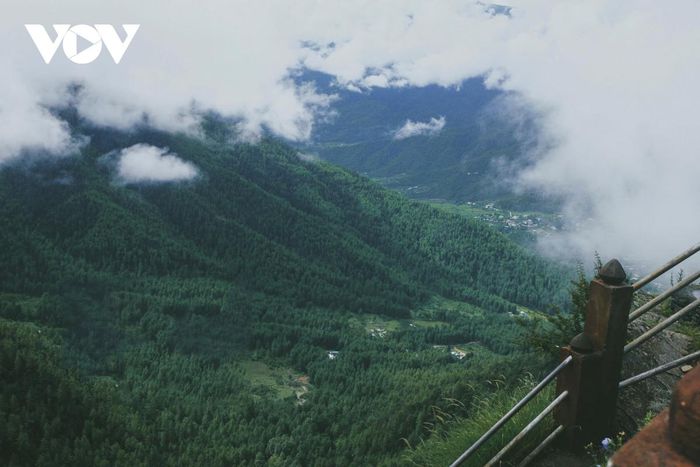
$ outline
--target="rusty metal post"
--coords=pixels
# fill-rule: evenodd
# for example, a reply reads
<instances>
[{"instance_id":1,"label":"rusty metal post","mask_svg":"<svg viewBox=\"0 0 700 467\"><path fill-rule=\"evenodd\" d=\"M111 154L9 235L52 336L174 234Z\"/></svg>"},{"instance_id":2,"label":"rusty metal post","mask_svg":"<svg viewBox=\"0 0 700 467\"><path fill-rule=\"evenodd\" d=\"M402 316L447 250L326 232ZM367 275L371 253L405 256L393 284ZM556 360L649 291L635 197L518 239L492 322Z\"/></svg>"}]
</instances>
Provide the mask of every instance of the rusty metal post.
<instances>
[{"instance_id":1,"label":"rusty metal post","mask_svg":"<svg viewBox=\"0 0 700 467\"><path fill-rule=\"evenodd\" d=\"M558 407L555 416L557 422L566 428L561 440L567 448L580 452L588 443L596 443L613 433L618 392L627 325L632 299L633 287L624 283L627 276L619 262L614 258L602 267L597 278L591 281L583 333L575 337L567 347L562 348L562 357L573 356L572 364L561 373L557 381L557 395L568 390L569 396L565 402Z\"/></svg>"}]
</instances>

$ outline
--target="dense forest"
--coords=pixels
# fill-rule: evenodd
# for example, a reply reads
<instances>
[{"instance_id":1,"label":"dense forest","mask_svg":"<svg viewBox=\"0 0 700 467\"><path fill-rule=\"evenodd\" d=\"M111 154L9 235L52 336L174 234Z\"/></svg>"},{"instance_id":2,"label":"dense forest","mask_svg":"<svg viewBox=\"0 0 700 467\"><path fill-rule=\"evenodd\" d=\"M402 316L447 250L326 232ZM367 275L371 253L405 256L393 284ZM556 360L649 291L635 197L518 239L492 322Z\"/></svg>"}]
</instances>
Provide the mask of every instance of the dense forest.
<instances>
[{"instance_id":1,"label":"dense forest","mask_svg":"<svg viewBox=\"0 0 700 467\"><path fill-rule=\"evenodd\" d=\"M402 197L361 176L323 162L302 160L294 149L270 138L253 144L235 143L214 119L199 138L142 129L124 132L89 127L68 111L73 131L86 142L76 155L59 159L36 156L0 169L0 464L15 465L394 465L403 463L402 449L423 439L437 409L458 398L466 408L494 377L513 382L525 371L537 372L542 361L517 345L521 332L513 317L565 302L569 271L540 259L485 225ZM138 142L166 148L197 167L199 176L179 183L124 183L114 179L116 153Z\"/></svg>"}]
</instances>

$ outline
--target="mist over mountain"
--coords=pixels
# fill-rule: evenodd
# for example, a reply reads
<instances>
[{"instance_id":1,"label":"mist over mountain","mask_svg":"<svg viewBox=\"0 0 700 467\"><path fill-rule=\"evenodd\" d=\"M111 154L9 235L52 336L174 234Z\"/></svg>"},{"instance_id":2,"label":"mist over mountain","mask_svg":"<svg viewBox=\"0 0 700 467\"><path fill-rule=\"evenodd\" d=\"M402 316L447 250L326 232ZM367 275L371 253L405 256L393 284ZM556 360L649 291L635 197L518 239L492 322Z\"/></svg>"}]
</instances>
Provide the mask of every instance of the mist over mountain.
<instances>
[{"instance_id":1,"label":"mist over mountain","mask_svg":"<svg viewBox=\"0 0 700 467\"><path fill-rule=\"evenodd\" d=\"M658 263L695 241L696 221L688 215L697 196L697 121L694 117L700 59L691 44L698 41L698 30L690 20L698 5L690 0L671 8L657 1L550 2L545 0L517 1L501 9L478 2L446 1L438 8L420 1L352 4L309 2L295 5L271 0L264 3L211 1L207 8L184 8L185 14L163 15L162 4L130 2L108 5L82 1L55 4L34 0L13 3L4 13L0 39L0 52L8 65L2 70L0 96L6 104L0 111L0 162L20 157L26 147L61 155L75 146L64 125L44 109L67 100L66 86L78 81L85 87L81 98L73 103L95 124L127 129L144 122L161 129L196 132L203 115L212 110L235 119L241 135L251 141L269 131L280 137L304 143L333 113L334 93L358 89L372 96L372 91L437 86L452 89L471 79L482 77L486 88L518 96L539 119L537 143L527 154L530 165L506 179L521 190L561 201L566 222L577 227L548 240L541 250L563 256L589 257L596 250L605 255L630 257L646 264ZM118 66L105 56L81 68L64 58L52 61L50 73L22 26L27 23L102 22L107 17L115 24L139 23L143 26ZM369 153L378 154L379 163L362 162L362 169L382 177L399 176L399 188L426 187L428 197L459 199L468 188L457 188L457 177L440 188L424 161L429 151L460 175L457 162L465 154L475 154L479 139L467 129L463 151L423 147L418 151L406 149L409 144L421 145L420 138L443 136L443 148L460 138L447 114L442 132L396 140L392 146L367 147ZM304 69L332 75L339 86L330 95L295 80ZM411 122L418 129L448 110L427 109L421 116L397 115L391 133ZM415 154L415 166L431 175L428 181L410 178L409 152ZM634 224L651 211L660 219L640 234ZM511 155L508 139L496 135L498 149L490 156ZM520 120L522 114L508 110L502 115ZM470 186L473 175L464 176L464 186Z\"/></svg>"}]
</instances>

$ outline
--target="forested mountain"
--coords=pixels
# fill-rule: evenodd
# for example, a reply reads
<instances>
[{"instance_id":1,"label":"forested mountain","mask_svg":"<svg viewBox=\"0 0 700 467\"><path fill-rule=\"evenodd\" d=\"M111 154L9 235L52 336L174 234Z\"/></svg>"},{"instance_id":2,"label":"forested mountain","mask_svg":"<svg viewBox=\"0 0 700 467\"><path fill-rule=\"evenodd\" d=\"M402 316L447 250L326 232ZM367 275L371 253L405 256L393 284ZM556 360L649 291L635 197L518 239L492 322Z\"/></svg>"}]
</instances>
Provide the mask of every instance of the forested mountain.
<instances>
[{"instance_id":1,"label":"forested mountain","mask_svg":"<svg viewBox=\"0 0 700 467\"><path fill-rule=\"evenodd\" d=\"M402 438L413 444L426 435L425 424L450 397L468 401L490 377L513 377L525 368L536 371L537 360L519 351L513 313L563 302L568 272L531 254L487 226L403 197L367 179L327 163L303 161L294 149L270 138L255 144L228 144L214 121L201 139L143 129L125 132L88 127L73 115L73 130L87 141L78 154L60 159L36 157L0 169L0 461L5 465L384 465L401 463ZM117 178L115 161L120 151L136 144L147 144L168 150L197 168L198 176L182 182L128 182Z\"/></svg>"},{"instance_id":2,"label":"forested mountain","mask_svg":"<svg viewBox=\"0 0 700 467\"><path fill-rule=\"evenodd\" d=\"M322 91L337 96L332 105L333 114L314 128L312 143L303 145L303 150L366 175L413 198L443 200L454 202L489 200L512 209L552 210L556 204L534 193L515 194L507 179L528 164L527 152L537 140L537 125L535 114L516 99L501 91L486 89L481 78L466 79L459 87L428 86L420 87L378 87L360 90L350 90L334 85L333 80L321 73L306 71L297 79L301 82L311 82ZM408 121L414 125L412 131L398 132Z\"/></svg>"}]
</instances>

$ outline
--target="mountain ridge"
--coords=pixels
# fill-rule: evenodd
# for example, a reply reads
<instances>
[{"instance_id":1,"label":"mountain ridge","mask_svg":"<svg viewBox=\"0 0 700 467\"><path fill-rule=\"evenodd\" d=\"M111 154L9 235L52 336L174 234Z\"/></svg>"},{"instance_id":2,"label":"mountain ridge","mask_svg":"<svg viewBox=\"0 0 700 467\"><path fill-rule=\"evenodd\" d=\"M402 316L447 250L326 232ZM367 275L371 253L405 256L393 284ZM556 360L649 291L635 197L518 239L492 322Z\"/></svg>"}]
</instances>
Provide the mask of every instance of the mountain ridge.
<instances>
[{"instance_id":1,"label":"mountain ridge","mask_svg":"<svg viewBox=\"0 0 700 467\"><path fill-rule=\"evenodd\" d=\"M520 331L512 315L564 301L567 270L535 256L489 227L388 191L368 179L327 163L300 160L297 150L271 138L255 144L225 144L215 138L200 139L143 128L128 133L74 123L74 132L90 138L78 155L1 168L0 177L0 311L2 382L9 389L0 401L0 416L14 420L0 436L16 458L0 458L6 464L133 463L236 465L307 465L320 462L348 465L398 465L404 439L417 443L432 417L431 406L441 407L454 397L467 400L482 390L480 380L538 367L538 357L520 352L516 339ZM115 175L115 158L137 143L155 146L197 167L197 178L176 183L127 183ZM46 404L45 392L57 391L68 408L82 399L90 409L73 417ZM109 437L102 430L100 420L114 420ZM37 391L32 385L45 378L52 389ZM306 385L297 396L282 397L300 384ZM456 357L449 352L453 344L465 349ZM40 356L45 348L52 349L50 360ZM290 373L307 383L288 382ZM33 378L25 379L27 366L33 368ZM380 431L368 419L383 421ZM42 415L55 421L35 423ZM70 441L59 433L75 433Z\"/></svg>"}]
</instances>

